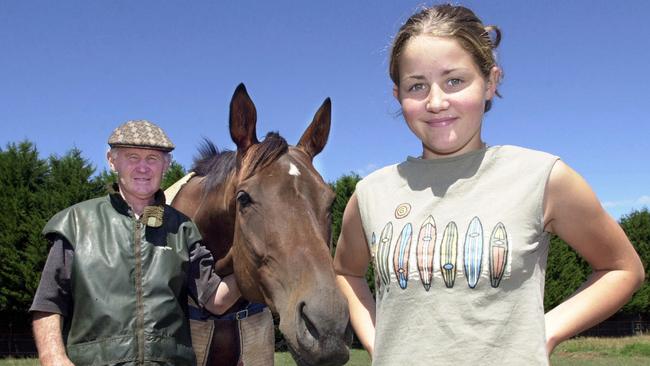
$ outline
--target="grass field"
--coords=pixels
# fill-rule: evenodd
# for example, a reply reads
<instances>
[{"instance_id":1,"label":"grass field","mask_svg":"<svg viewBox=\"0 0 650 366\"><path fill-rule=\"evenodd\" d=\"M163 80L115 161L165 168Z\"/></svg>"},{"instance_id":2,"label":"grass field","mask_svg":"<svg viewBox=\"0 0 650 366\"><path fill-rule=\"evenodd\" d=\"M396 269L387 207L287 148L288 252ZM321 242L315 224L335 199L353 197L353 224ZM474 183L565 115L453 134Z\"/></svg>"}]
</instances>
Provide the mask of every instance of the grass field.
<instances>
[{"instance_id":1,"label":"grass field","mask_svg":"<svg viewBox=\"0 0 650 366\"><path fill-rule=\"evenodd\" d=\"M650 365L650 335L619 338L578 338L570 340L558 346L551 358L552 365L563 366L643 366Z\"/></svg>"},{"instance_id":2,"label":"grass field","mask_svg":"<svg viewBox=\"0 0 650 366\"><path fill-rule=\"evenodd\" d=\"M351 350L351 357L346 366L367 366L371 365L369 356L365 350ZM275 366L294 366L296 365L289 353L285 352L281 353L275 353Z\"/></svg>"},{"instance_id":3,"label":"grass field","mask_svg":"<svg viewBox=\"0 0 650 366\"><path fill-rule=\"evenodd\" d=\"M550 363L554 366L650 366L650 335L644 336L617 338L579 338L568 341L560 345L552 356ZM366 352L362 350L352 350L350 361L346 364L350 366L367 366L371 363ZM34 359L0 359L0 366L35 366L40 364ZM275 366L294 366L295 364L288 353L275 353Z\"/></svg>"},{"instance_id":4,"label":"grass field","mask_svg":"<svg viewBox=\"0 0 650 366\"><path fill-rule=\"evenodd\" d=\"M650 335L643 336L618 338L578 338L570 340L560 345L555 351L551 358L551 366L650 366ZM366 352L361 350L352 350L351 358L347 365L352 366L367 366L371 364ZM276 353L275 366L294 366L295 364L287 353Z\"/></svg>"}]
</instances>

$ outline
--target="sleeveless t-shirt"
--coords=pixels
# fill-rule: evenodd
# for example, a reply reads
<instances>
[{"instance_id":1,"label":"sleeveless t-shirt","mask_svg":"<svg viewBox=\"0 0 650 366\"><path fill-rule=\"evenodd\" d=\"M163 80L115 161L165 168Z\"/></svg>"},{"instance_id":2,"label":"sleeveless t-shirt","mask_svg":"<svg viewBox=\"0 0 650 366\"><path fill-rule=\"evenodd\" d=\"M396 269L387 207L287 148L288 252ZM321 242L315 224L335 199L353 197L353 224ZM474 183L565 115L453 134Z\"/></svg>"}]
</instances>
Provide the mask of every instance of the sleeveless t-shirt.
<instances>
[{"instance_id":1,"label":"sleeveless t-shirt","mask_svg":"<svg viewBox=\"0 0 650 366\"><path fill-rule=\"evenodd\" d=\"M356 191L363 227L373 259L376 283L376 332L373 365L548 365L545 343L543 292L549 236L543 229L543 201L546 184L552 168L558 158L549 154L513 146L496 146L475 151L456 157L428 160L409 157L405 162L379 169L358 183Z\"/></svg>"}]
</instances>

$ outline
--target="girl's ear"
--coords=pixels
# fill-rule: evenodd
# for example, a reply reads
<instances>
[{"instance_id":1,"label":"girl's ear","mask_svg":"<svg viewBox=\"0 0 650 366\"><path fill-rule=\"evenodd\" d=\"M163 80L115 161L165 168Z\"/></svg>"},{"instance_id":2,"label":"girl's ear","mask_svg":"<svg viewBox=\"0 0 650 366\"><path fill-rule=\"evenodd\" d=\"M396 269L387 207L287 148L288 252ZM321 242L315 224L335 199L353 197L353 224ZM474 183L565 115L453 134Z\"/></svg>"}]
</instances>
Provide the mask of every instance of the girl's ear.
<instances>
[{"instance_id":1,"label":"girl's ear","mask_svg":"<svg viewBox=\"0 0 650 366\"><path fill-rule=\"evenodd\" d=\"M399 102L399 93L398 86L394 84L393 87L393 95Z\"/></svg>"},{"instance_id":2,"label":"girl's ear","mask_svg":"<svg viewBox=\"0 0 650 366\"><path fill-rule=\"evenodd\" d=\"M489 76L487 81L486 100L491 100L495 96L498 84L500 80L501 76L501 71L495 64L490 70Z\"/></svg>"}]
</instances>

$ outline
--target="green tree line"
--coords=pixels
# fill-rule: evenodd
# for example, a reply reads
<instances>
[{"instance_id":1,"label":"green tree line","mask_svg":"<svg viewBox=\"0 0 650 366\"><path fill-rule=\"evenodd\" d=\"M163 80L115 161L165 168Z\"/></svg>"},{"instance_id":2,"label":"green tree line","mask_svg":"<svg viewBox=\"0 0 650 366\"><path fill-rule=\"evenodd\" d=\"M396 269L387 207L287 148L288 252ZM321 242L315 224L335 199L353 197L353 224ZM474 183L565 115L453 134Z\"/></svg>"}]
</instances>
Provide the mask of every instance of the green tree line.
<instances>
[{"instance_id":1,"label":"green tree line","mask_svg":"<svg viewBox=\"0 0 650 366\"><path fill-rule=\"evenodd\" d=\"M116 180L114 173L105 170L95 175L95 169L78 149L74 148L62 156L51 156L47 158L41 158L35 145L27 140L19 143L9 143L4 150L0 148L0 310L3 319L23 318L32 301L49 248L47 242L40 233L48 219L62 209L79 202L106 194L108 186ZM162 182L165 187L170 185L184 175L185 171L180 164L173 162Z\"/></svg>"},{"instance_id":2,"label":"green tree line","mask_svg":"<svg viewBox=\"0 0 650 366\"><path fill-rule=\"evenodd\" d=\"M105 170L96 174L96 168L86 159L78 149L72 149L63 156L40 157L37 148L31 141L8 144L4 149L0 148L0 235L0 315L6 319L16 315L26 319L26 312L30 305L48 252L48 244L41 234L41 230L49 218L59 210L81 201L106 194L106 187L116 179L114 174ZM545 308L552 308L576 290L591 272L588 266L562 239L552 237L546 275ZM647 209L632 212L620 219L620 224L641 257L648 277L650 263L650 214ZM329 184L337 195L332 210L332 228L334 249L340 230L343 211L360 177L355 174L347 174ZM650 286L647 281L621 311L627 313L650 313ZM185 169L174 161L163 179L163 188L167 187L185 174ZM371 266L366 277L372 290L375 284Z\"/></svg>"}]
</instances>

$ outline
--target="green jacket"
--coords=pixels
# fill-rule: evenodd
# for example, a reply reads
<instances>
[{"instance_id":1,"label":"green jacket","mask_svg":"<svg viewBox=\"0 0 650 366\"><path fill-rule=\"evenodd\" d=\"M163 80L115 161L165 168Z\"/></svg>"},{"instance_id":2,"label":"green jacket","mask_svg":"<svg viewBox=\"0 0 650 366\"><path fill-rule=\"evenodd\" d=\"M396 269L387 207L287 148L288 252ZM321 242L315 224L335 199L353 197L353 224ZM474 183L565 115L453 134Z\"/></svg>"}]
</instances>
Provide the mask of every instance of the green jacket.
<instances>
[{"instance_id":1,"label":"green jacket","mask_svg":"<svg viewBox=\"0 0 650 366\"><path fill-rule=\"evenodd\" d=\"M57 234L65 237L74 247L71 280L73 304L71 316L65 318L64 337L69 358L77 365L108 365L117 363L144 364L151 362L173 365L195 365L196 361L191 344L187 302L187 289L189 258L189 246L201 239L198 229L185 215L160 202L161 191L156 197L160 205L147 207L140 218L136 219L118 193L80 203L58 213L48 222L43 231L45 235Z\"/></svg>"}]
</instances>

